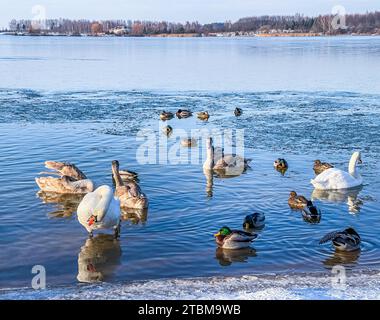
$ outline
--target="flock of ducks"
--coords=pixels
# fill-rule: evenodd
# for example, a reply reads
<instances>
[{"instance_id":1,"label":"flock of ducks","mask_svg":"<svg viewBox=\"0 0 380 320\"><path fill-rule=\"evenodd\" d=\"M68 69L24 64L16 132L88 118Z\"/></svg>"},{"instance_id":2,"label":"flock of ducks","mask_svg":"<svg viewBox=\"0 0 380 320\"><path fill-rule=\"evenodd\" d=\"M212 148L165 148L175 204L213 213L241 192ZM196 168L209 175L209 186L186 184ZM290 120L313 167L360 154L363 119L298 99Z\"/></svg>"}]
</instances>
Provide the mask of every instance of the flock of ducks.
<instances>
[{"instance_id":1,"label":"flock of ducks","mask_svg":"<svg viewBox=\"0 0 380 320\"><path fill-rule=\"evenodd\" d=\"M77 217L79 222L92 238L94 230L113 230L116 239L120 236L121 216L121 209L147 209L149 204L148 197L142 191L138 183L138 173L119 169L119 162L115 160L111 162L112 177L116 190L107 185L102 185L95 189L94 183L77 167L72 163L53 161L45 161L45 167L53 171L40 173L49 175L36 178L36 183L42 191L63 194L85 194L77 209ZM362 185L363 181L355 166L362 161L360 152L354 152L349 163L349 168L348 172L335 168L331 164L315 160L313 168L316 176L311 182L316 190L335 190L355 188ZM254 230L263 228L265 224L265 214L256 212L245 217L243 223L245 231L233 230L226 226L222 227L214 236L217 245L221 248L230 250L246 248L258 237ZM226 172L230 175L239 175L247 169L251 160L235 154L225 154L223 149L214 147L212 137L207 137L206 142L206 159L203 165L204 172L213 173ZM359 234L350 227L342 231L330 232L320 240L320 244L331 241L335 248L342 251L351 251L359 249L361 240ZM296 210L300 210L305 221L313 223L319 223L321 219L321 212L311 201L291 190L288 200L289 207ZM273 162L275 169L284 174L288 167L287 160L280 158ZM192 111L179 109L175 114L180 119L192 116ZM160 119L164 121L174 118L175 113L164 111L160 115ZM190 138L181 141L182 145L187 147L196 146L196 139ZM200 120L209 120L209 114L206 110L197 114ZM237 107L234 111L235 116L241 116L243 111ZM170 126L166 126L163 131L167 134L173 130Z\"/></svg>"},{"instance_id":2,"label":"flock of ducks","mask_svg":"<svg viewBox=\"0 0 380 320\"><path fill-rule=\"evenodd\" d=\"M356 165L362 162L360 152L354 152L350 160L348 172L334 168L334 166L328 163L324 163L319 160L315 160L313 169L317 176L311 181L316 190L336 190L356 188L362 185L363 181L361 176L357 171ZM243 224L243 228L248 231L232 230L228 227L224 226L215 234L216 242L220 247L227 249L240 249L249 247L251 242L257 238L257 235L251 232L255 229L261 229L265 224L265 217L263 213L255 213L245 217ZM336 250L350 252L360 249L361 239L358 233L351 227L339 231L331 232L324 236L318 243L321 244L331 241ZM319 223L321 219L321 211L309 200L302 195L298 195L295 191L291 191L288 200L289 207L295 210L300 210L305 221L312 223ZM280 158L274 161L274 168L283 174L289 168L286 159Z\"/></svg>"}]
</instances>

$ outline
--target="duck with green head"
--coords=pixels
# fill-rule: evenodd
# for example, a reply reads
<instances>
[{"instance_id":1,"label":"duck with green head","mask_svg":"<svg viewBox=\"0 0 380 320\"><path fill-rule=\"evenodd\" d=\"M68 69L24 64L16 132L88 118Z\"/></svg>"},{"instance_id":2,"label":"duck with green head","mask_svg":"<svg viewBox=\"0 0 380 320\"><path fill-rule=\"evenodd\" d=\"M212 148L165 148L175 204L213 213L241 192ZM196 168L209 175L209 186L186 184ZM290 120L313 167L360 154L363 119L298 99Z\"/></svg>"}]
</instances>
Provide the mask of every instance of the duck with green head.
<instances>
[{"instance_id":1,"label":"duck with green head","mask_svg":"<svg viewBox=\"0 0 380 320\"><path fill-rule=\"evenodd\" d=\"M219 230L219 232L214 235L216 242L218 246L224 249L240 249L249 247L252 241L257 238L257 234L255 234L238 230L231 230L229 227L225 226Z\"/></svg>"}]
</instances>

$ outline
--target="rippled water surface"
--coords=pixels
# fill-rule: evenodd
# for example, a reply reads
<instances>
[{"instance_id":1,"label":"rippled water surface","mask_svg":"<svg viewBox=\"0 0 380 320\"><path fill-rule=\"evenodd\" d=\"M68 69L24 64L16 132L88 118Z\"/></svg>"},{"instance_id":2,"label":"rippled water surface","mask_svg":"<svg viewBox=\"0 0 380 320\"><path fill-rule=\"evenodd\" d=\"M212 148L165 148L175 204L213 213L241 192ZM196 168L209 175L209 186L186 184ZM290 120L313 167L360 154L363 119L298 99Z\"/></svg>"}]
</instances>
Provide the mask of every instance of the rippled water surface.
<instances>
[{"instance_id":1,"label":"rippled water surface","mask_svg":"<svg viewBox=\"0 0 380 320\"><path fill-rule=\"evenodd\" d=\"M380 265L379 214L380 96L375 90L380 78L374 66L372 73L367 73L368 91L335 84L333 90L316 90L312 83L324 78L314 74L307 90L283 90L275 84L263 91L213 90L177 90L176 86L167 86L165 91L152 90L148 84L145 90L135 90L127 85L120 91L119 84L111 91L106 83L103 90L85 90L86 84L79 90L52 90L51 86L44 87L37 73L34 80L43 87L37 90L32 82L29 89L7 89L5 84L0 91L0 287L30 286L33 265L45 265L49 284L73 284L86 275L88 263L94 265L104 281L134 280L185 277L238 275L268 273L320 272L340 263L352 269L378 269ZM81 197L39 195L34 179L42 171L44 160L63 160L75 163L98 185L112 183L110 162L118 158L122 167L138 172L142 189L149 196L150 206L147 215L130 214L124 216L121 239L117 242L100 235L88 241L86 232L76 219L76 209ZM177 158L178 164L164 162L158 155L157 145L167 142L170 149L180 143L175 136L181 128L187 133L208 129L245 129L245 156L252 159L252 168L240 176L233 178L208 177L204 175L201 161L193 164L183 151ZM362 150L363 160L360 170L365 182L362 189L347 193L315 193L309 181L314 177L312 161L318 158L346 170L352 151ZM267 224L249 250L231 252L217 249L212 235L223 225L241 229L244 216L255 211L265 212ZM361 235L363 242L361 251L347 255L337 254L329 245L319 246L318 241L325 233L352 225ZM329 50L339 57L339 51L349 51L354 60L368 56L370 60L379 53L372 46L346 40L327 50L321 39L313 51L310 44L299 44L307 58L318 53L325 58ZM292 189L312 199L323 212L320 224L310 224L304 221L299 213L288 209L287 198ZM135 138L140 129L150 129L154 134L156 141L151 150L156 152L156 164L141 164L136 159L136 153L142 142ZM208 110L211 116L207 123L194 118L174 119L164 123L157 120L162 109L174 111L185 106L195 111ZM14 77L21 76L17 70L22 67L3 53L0 57L0 68L16 71ZM272 162L278 157L286 158L290 167L284 176L273 169ZM29 57L42 57L43 47L38 47L22 61L29 77L33 65ZM247 46L247 39L230 46L232 52L254 50L256 45ZM169 139L161 133L162 126L169 124L176 130ZM72 70L57 76L60 81L69 81ZM245 112L237 119L233 114L234 107L241 107ZM12 79L18 88L27 87L24 79ZM239 80L227 69L225 82ZM286 52L296 39L282 43ZM192 39L195 52L204 44ZM262 57L270 49L261 47L257 52ZM62 68L63 61L56 61L57 68ZM12 43L16 50L21 38ZM277 51L283 39L272 48ZM51 65L50 50L46 58ZM140 46L142 40L137 39L135 46ZM176 76L180 83L182 78L179 72ZM221 54L214 46L209 49Z\"/></svg>"}]
</instances>

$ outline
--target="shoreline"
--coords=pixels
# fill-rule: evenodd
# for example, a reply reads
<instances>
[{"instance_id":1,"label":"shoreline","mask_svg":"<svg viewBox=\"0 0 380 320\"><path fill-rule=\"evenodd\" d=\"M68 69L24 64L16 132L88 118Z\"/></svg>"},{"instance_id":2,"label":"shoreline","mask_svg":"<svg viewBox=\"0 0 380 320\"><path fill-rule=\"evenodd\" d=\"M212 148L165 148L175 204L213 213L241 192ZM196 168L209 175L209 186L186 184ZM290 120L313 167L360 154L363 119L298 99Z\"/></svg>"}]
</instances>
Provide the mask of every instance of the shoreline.
<instances>
[{"instance_id":1,"label":"shoreline","mask_svg":"<svg viewBox=\"0 0 380 320\"><path fill-rule=\"evenodd\" d=\"M351 37L373 37L380 36L380 34L376 33L357 34L353 33L349 34L335 34L313 33L293 32L295 33L256 33L250 32L246 34L233 34L229 33L223 34L202 34L188 33L166 34L131 35L98 34L97 35L91 34L64 34L48 33L38 34L28 33L6 32L0 32L0 35L4 35L20 37L75 37L82 38L80 37L103 38L252 38L257 37L261 38L292 37L336 37L344 36Z\"/></svg>"},{"instance_id":2,"label":"shoreline","mask_svg":"<svg viewBox=\"0 0 380 320\"><path fill-rule=\"evenodd\" d=\"M276 275L248 275L223 277L223 276L191 278L181 278L135 281L116 283L94 283L90 284L80 283L72 285L50 287L44 290L34 290L30 288L8 289L0 289L0 300L26 299L53 300L75 300L80 299L103 300L123 299L132 300L201 300L220 299L243 300L251 299L260 300L296 300L321 299L325 300L348 299L380 299L380 273L376 271L364 271L364 272L347 273L346 283L336 285L333 276L329 273Z\"/></svg>"}]
</instances>

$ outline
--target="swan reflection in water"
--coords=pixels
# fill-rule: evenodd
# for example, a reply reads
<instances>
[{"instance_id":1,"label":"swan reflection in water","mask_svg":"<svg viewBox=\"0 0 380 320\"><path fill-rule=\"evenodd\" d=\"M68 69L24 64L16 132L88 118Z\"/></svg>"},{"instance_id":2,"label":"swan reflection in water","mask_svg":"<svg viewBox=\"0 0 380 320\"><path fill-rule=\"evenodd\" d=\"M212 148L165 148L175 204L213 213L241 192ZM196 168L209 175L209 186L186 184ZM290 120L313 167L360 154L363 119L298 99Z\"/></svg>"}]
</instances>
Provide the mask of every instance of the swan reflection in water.
<instances>
[{"instance_id":1,"label":"swan reflection in water","mask_svg":"<svg viewBox=\"0 0 380 320\"><path fill-rule=\"evenodd\" d=\"M41 200L45 204L54 204L55 210L48 213L49 217L56 218L67 218L71 217L74 212L76 211L79 204L83 198L85 194L62 194L51 192L38 191L37 195Z\"/></svg>"},{"instance_id":2,"label":"swan reflection in water","mask_svg":"<svg viewBox=\"0 0 380 320\"><path fill-rule=\"evenodd\" d=\"M352 266L356 265L360 256L361 250L359 250L361 249L349 252L340 251L336 251L329 257L323 261L324 266L328 268L333 267L339 265L348 266Z\"/></svg>"},{"instance_id":3,"label":"swan reflection in water","mask_svg":"<svg viewBox=\"0 0 380 320\"><path fill-rule=\"evenodd\" d=\"M215 254L218 261L221 266L229 266L233 263L237 262L242 263L246 263L250 257L257 257L256 250L250 247L241 249L233 250L224 249L219 247L218 247Z\"/></svg>"},{"instance_id":4,"label":"swan reflection in water","mask_svg":"<svg viewBox=\"0 0 380 320\"><path fill-rule=\"evenodd\" d=\"M87 239L85 243L81 248L78 258L78 271L77 280L80 282L89 283L106 281L112 277L118 267L121 263L121 253L122 253L119 240L116 240L113 235L99 234L94 237Z\"/></svg>"},{"instance_id":5,"label":"swan reflection in water","mask_svg":"<svg viewBox=\"0 0 380 320\"><path fill-rule=\"evenodd\" d=\"M213 170L203 169L203 172L205 176L206 180L206 191L207 197L213 197L214 178L226 179L233 178L240 176L241 174L245 174L247 170L241 171L236 171L235 174L231 174L234 172L229 170L228 175L225 170Z\"/></svg>"},{"instance_id":6,"label":"swan reflection in water","mask_svg":"<svg viewBox=\"0 0 380 320\"><path fill-rule=\"evenodd\" d=\"M123 221L129 221L133 224L140 224L138 223L144 224L146 223L148 214L148 208L142 209L135 209L131 208L127 209L125 208L121 208L121 217Z\"/></svg>"},{"instance_id":7,"label":"swan reflection in water","mask_svg":"<svg viewBox=\"0 0 380 320\"><path fill-rule=\"evenodd\" d=\"M363 187L353 189L331 190L313 190L311 197L312 200L319 200L337 203L346 203L348 206L348 211L351 213L359 213L363 204L363 202L358 196Z\"/></svg>"}]
</instances>

